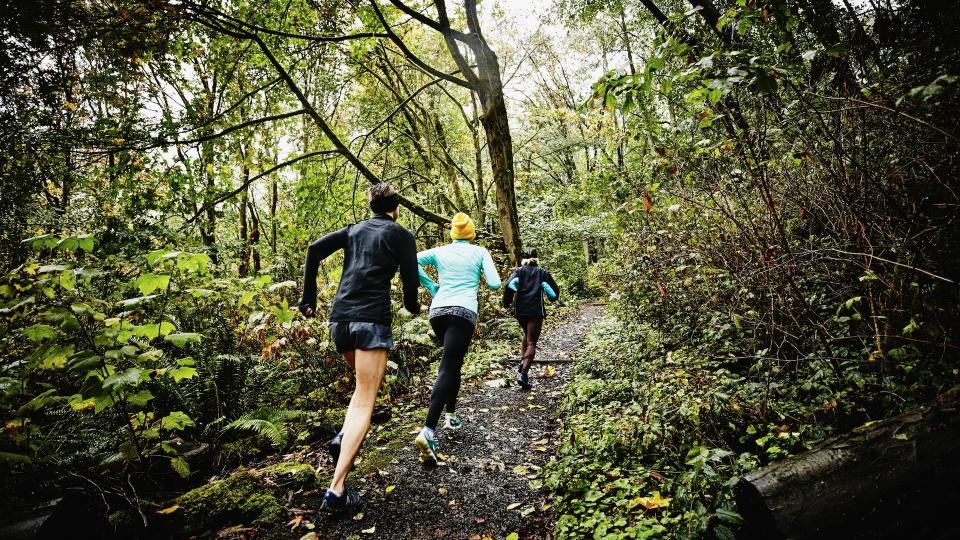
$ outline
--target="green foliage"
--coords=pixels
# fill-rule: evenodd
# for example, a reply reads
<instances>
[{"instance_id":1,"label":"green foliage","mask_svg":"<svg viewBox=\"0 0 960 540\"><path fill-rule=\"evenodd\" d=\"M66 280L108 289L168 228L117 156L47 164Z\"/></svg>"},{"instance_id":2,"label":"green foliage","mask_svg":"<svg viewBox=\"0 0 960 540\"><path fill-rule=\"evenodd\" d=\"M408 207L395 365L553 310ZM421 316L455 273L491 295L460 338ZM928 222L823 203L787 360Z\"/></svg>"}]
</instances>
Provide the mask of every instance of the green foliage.
<instances>
[{"instance_id":1,"label":"green foliage","mask_svg":"<svg viewBox=\"0 0 960 540\"><path fill-rule=\"evenodd\" d=\"M225 426L224 432L234 431L250 433L267 438L274 447L281 449L287 445L289 435L288 422L303 415L302 411L281 410L261 408L245 414Z\"/></svg>"}]
</instances>

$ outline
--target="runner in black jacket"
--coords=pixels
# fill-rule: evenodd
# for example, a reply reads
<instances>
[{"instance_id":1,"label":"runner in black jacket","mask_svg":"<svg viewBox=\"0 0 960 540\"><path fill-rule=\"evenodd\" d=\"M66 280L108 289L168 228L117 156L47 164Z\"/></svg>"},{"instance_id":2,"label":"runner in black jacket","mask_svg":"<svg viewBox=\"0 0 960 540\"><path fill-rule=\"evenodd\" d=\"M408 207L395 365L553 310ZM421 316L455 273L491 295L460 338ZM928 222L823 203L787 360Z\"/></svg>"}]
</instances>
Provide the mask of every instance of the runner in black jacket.
<instances>
[{"instance_id":1,"label":"runner in black jacket","mask_svg":"<svg viewBox=\"0 0 960 540\"><path fill-rule=\"evenodd\" d=\"M403 286L404 307L416 316L420 311L417 296L419 281L415 240L411 232L396 223L399 198L393 186L381 182L368 189L368 199L375 214L372 218L328 234L308 247L305 266L303 295L299 307L304 316L311 317L316 312L317 276L320 261L340 249L344 250L343 272L330 315L330 337L356 374L356 388L347 411L342 430L329 445L336 462L334 477L321 505L321 509L334 512L356 509L360 503L359 494L354 490L345 488L344 481L370 425L371 414L385 371L388 350L392 347L390 283L399 268Z\"/></svg>"},{"instance_id":2,"label":"runner in black jacket","mask_svg":"<svg viewBox=\"0 0 960 540\"><path fill-rule=\"evenodd\" d=\"M560 288L549 272L538 266L537 250L532 250L526 254L520 267L514 270L507 279L507 286L504 290L503 305L508 308L513 303L514 313L524 333L517 379L522 388L528 390L532 387L529 382L528 372L536 353L536 348L546 313L543 297L545 293L553 302L559 298Z\"/></svg>"}]
</instances>

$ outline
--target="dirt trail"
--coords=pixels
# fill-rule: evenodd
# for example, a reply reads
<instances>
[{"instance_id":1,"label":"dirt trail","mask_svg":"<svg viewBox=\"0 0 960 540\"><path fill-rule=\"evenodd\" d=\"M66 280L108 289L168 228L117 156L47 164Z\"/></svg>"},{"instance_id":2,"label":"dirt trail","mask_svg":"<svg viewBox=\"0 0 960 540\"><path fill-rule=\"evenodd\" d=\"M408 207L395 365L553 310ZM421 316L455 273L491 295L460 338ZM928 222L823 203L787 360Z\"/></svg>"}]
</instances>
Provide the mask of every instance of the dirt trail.
<instances>
[{"instance_id":1,"label":"dirt trail","mask_svg":"<svg viewBox=\"0 0 960 540\"><path fill-rule=\"evenodd\" d=\"M420 463L413 441L429 396L426 390L414 395L415 405L406 413L396 413L391 423L377 428L366 441L357 472L347 480L361 491L364 501L362 516L335 518L315 514L311 515L318 538L448 539L502 539L514 531L521 538L550 538L554 519L551 502L542 486L541 469L554 453L557 422L554 415L572 371L571 362L536 366L531 372L534 390L523 393L512 381L514 366L506 365L489 373L485 381L464 382L458 407L465 424L459 431L438 429L442 464L431 468ZM575 359L585 333L601 310L601 306L587 305L564 320L548 319L538 352L538 359ZM319 471L323 478L330 478L329 466ZM290 535L296 538L309 531L301 529ZM510 385L496 386L502 381L509 377ZM545 372L553 376L541 378Z\"/></svg>"}]
</instances>

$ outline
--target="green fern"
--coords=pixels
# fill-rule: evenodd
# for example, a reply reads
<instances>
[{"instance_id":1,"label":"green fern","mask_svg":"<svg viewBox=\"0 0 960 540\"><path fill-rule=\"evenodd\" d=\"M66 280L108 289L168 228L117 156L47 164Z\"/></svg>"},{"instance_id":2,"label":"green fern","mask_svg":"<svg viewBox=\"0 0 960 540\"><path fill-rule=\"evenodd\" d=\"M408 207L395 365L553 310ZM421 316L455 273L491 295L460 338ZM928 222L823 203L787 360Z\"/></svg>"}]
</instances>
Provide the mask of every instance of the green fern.
<instances>
[{"instance_id":1,"label":"green fern","mask_svg":"<svg viewBox=\"0 0 960 540\"><path fill-rule=\"evenodd\" d=\"M245 414L224 427L223 432L238 431L250 433L267 438L275 448L282 448L287 445L288 435L288 422L303 415L304 411L267 408L260 408Z\"/></svg>"}]
</instances>

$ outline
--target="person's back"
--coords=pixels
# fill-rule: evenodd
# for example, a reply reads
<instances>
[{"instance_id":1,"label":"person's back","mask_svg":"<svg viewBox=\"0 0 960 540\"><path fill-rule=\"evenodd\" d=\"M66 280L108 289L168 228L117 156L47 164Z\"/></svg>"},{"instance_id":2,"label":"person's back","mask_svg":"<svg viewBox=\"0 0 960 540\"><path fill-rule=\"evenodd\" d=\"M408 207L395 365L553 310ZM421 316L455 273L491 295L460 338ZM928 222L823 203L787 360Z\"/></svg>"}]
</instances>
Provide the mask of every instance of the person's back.
<instances>
[{"instance_id":1,"label":"person's back","mask_svg":"<svg viewBox=\"0 0 960 540\"><path fill-rule=\"evenodd\" d=\"M390 303L391 281L402 262L409 266L403 278L410 280L414 261L410 261L410 249L415 247L415 241L410 231L383 214L378 214L369 219L345 228L343 274L334 300L330 321L363 321L389 324L393 318ZM404 306L414 312L417 305L416 286L412 282L404 284Z\"/></svg>"},{"instance_id":2,"label":"person's back","mask_svg":"<svg viewBox=\"0 0 960 540\"><path fill-rule=\"evenodd\" d=\"M431 308L459 306L466 308L476 313L478 309L477 292L481 273L496 281L491 283L499 284L495 268L487 268L485 273L484 265L490 256L486 249L471 243L467 240L456 240L449 244L418 253L418 260L421 265L431 265L436 268L440 279L439 287L434 289L429 284L430 292L434 295Z\"/></svg>"},{"instance_id":3,"label":"person's back","mask_svg":"<svg viewBox=\"0 0 960 540\"><path fill-rule=\"evenodd\" d=\"M543 318L547 315L543 298L544 292L543 284L547 284L555 294L559 291L559 287L548 272L536 264L526 264L515 270L508 280L512 284L515 277L517 279L513 302L516 318Z\"/></svg>"}]
</instances>

